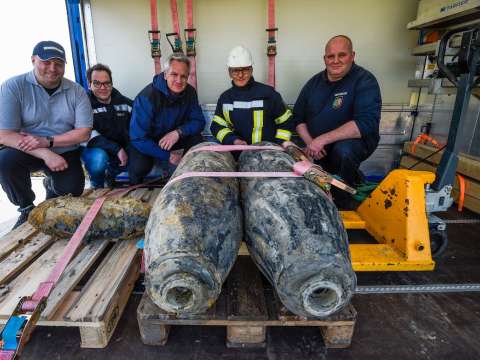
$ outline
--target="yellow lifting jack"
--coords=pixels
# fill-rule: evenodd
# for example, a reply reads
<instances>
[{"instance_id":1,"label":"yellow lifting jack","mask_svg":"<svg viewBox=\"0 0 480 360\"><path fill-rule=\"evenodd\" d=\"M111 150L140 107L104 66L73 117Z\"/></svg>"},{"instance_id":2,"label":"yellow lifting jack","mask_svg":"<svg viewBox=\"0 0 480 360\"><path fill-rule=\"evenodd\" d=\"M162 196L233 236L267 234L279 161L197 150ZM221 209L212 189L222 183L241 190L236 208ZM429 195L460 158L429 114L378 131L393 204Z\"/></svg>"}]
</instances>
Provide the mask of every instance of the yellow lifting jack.
<instances>
[{"instance_id":1,"label":"yellow lifting jack","mask_svg":"<svg viewBox=\"0 0 480 360\"><path fill-rule=\"evenodd\" d=\"M446 77L458 88L447 141L442 158L435 174L429 172L405 170L394 170L385 178L366 200L362 202L356 211L340 211L346 229L365 229L379 244L350 244L353 267L355 271L414 271L433 270L435 263L432 259L431 243L434 239L430 237L430 228L436 229L432 225L446 228L446 224L432 213L439 211L446 211L452 203L451 190L456 174L459 149L462 142L462 134L460 130L465 121L472 89L480 86L480 26L474 25L445 32L440 41L437 52L437 63L440 70L439 75ZM457 33L462 33L461 47L455 58L456 62L444 63L448 40ZM444 249L446 245L446 236L443 245Z\"/></svg>"},{"instance_id":2,"label":"yellow lifting jack","mask_svg":"<svg viewBox=\"0 0 480 360\"><path fill-rule=\"evenodd\" d=\"M382 181L366 200L362 202L356 211L339 211L346 229L366 230L378 242L374 244L350 244L353 269L357 271L397 271L432 270L435 264L431 257L428 220L426 212L425 193L426 184L432 183L435 177L434 173L403 170L394 170ZM336 179L316 165L311 164L306 155L294 143L285 143L284 146L289 154L297 161L309 163L310 169L304 173L305 177L323 188L332 185L351 193L355 193L354 189Z\"/></svg>"},{"instance_id":3,"label":"yellow lifting jack","mask_svg":"<svg viewBox=\"0 0 480 360\"><path fill-rule=\"evenodd\" d=\"M432 259L430 248L429 228L425 200L425 187L434 181L435 177L434 173L406 170L394 170L383 180L367 199L362 202L356 211L339 211L346 229L358 229L365 230L379 243L375 244L350 244L353 267L355 271L418 271L433 270L435 263Z\"/></svg>"},{"instance_id":4,"label":"yellow lifting jack","mask_svg":"<svg viewBox=\"0 0 480 360\"><path fill-rule=\"evenodd\" d=\"M445 232L446 224L432 213L446 210L452 205L451 190L455 177L462 134L460 130L465 121L472 89L480 85L480 27L476 25L447 31L442 37L438 48L437 61L441 76L447 77L458 89L447 141L441 161L435 174L430 172L406 170L395 170L389 173L371 194L359 206L356 211L340 211L346 230L360 229L365 230L376 240L378 244L350 244L353 267L355 271L426 271L434 269L435 263L432 257L430 230L433 226L442 225ZM454 63L445 64L445 54L448 40L457 33L462 33L462 45ZM446 237L443 245L446 246Z\"/></svg>"}]
</instances>

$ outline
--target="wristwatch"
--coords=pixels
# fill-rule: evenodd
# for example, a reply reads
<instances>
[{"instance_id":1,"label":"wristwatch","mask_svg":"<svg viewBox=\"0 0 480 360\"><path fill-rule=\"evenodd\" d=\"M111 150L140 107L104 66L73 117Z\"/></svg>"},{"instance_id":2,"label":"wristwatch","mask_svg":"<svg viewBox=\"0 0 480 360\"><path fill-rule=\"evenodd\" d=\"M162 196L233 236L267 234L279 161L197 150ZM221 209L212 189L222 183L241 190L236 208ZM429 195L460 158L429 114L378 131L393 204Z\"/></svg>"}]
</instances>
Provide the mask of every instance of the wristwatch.
<instances>
[{"instance_id":1,"label":"wristwatch","mask_svg":"<svg viewBox=\"0 0 480 360\"><path fill-rule=\"evenodd\" d=\"M177 134L178 132L179 138L182 138L183 134L183 130L182 132L181 128L177 128L176 130Z\"/></svg>"},{"instance_id":2,"label":"wristwatch","mask_svg":"<svg viewBox=\"0 0 480 360\"><path fill-rule=\"evenodd\" d=\"M54 137L50 136L46 136L47 141L49 142L48 147L48 148L52 148L54 144Z\"/></svg>"}]
</instances>

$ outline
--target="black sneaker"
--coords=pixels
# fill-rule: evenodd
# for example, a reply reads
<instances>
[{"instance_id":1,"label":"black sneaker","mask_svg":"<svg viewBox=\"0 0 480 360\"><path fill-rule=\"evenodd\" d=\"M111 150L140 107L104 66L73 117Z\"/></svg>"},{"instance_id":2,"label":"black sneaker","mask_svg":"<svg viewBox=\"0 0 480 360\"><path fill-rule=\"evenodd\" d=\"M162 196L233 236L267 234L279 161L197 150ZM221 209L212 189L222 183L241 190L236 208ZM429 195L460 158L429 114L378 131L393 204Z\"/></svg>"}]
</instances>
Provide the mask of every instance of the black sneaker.
<instances>
[{"instance_id":1,"label":"black sneaker","mask_svg":"<svg viewBox=\"0 0 480 360\"><path fill-rule=\"evenodd\" d=\"M16 222L12 228L13 231L15 229L24 223L28 220L29 213L31 212L34 207L33 203L32 205L29 206L19 210L20 214Z\"/></svg>"},{"instance_id":2,"label":"black sneaker","mask_svg":"<svg viewBox=\"0 0 480 360\"><path fill-rule=\"evenodd\" d=\"M45 200L46 200L57 197L58 195L54 192L52 184L52 180L51 177L47 176L43 178L43 184L45 188L46 192L46 196Z\"/></svg>"}]
</instances>

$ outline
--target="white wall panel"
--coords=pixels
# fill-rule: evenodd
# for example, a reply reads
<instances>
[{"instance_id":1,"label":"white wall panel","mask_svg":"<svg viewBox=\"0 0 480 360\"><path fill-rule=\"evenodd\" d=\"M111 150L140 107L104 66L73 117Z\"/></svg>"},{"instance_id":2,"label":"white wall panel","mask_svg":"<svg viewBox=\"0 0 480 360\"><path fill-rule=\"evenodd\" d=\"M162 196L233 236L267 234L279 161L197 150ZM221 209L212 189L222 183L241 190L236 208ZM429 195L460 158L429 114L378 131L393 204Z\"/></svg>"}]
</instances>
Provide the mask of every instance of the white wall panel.
<instances>
[{"instance_id":1,"label":"white wall panel","mask_svg":"<svg viewBox=\"0 0 480 360\"><path fill-rule=\"evenodd\" d=\"M314 74L323 69L323 55L325 42L332 36L340 33L348 35L353 39L357 57L357 63L372 71L378 78L385 103L408 103L410 93L406 81L414 76L415 60L410 54L410 49L416 44L417 32L406 30L406 23L416 18L417 0L277 0L278 51L277 62L277 88L282 94L286 102L293 103L304 83ZM194 0L194 21L197 28L197 53L199 97L202 103L215 103L220 93L229 86L225 63L229 49L238 44L243 44L251 49L255 60L254 75L258 81L266 81L266 0ZM128 96L134 97L153 77L153 65L146 33L150 26L149 0L92 0L92 12L97 60L110 65L114 73L115 85ZM165 57L171 52L163 34L172 30L168 0L158 0L159 24L162 34L162 53ZM178 0L181 26L184 27L184 5L182 0Z\"/></svg>"}]
</instances>

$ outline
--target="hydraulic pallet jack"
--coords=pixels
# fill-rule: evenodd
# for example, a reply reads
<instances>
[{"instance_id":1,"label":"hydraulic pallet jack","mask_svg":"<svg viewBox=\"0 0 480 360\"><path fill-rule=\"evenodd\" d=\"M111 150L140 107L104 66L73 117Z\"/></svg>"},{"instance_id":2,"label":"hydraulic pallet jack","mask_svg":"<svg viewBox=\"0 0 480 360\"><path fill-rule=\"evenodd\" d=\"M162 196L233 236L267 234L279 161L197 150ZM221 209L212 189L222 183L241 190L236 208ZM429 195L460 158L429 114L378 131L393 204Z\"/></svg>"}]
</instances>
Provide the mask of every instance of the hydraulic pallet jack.
<instances>
[{"instance_id":1,"label":"hydraulic pallet jack","mask_svg":"<svg viewBox=\"0 0 480 360\"><path fill-rule=\"evenodd\" d=\"M445 77L458 88L448 138L441 161L435 174L430 172L398 169L389 173L368 198L361 203L356 211L340 211L346 229L364 229L379 243L375 244L350 244L353 267L355 271L420 271L433 270L435 265L432 254L438 253L446 247L446 223L433 213L445 211L454 203L451 194L456 174L462 127L465 121L472 89L480 85L480 28L476 26L447 31L440 40L437 56L440 77ZM450 38L456 33L462 33L461 47L450 63L446 64L445 59L446 49Z\"/></svg>"}]
</instances>

